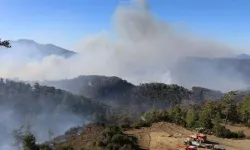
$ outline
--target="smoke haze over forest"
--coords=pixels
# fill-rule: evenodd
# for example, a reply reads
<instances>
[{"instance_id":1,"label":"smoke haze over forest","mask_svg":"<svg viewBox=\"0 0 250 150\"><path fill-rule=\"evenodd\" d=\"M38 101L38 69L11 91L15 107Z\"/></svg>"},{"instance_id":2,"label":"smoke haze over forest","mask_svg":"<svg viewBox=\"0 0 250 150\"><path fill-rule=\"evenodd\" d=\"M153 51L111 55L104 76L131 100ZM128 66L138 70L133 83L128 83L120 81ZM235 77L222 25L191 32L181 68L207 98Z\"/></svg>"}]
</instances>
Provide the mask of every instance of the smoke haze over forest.
<instances>
[{"instance_id":1,"label":"smoke haze over forest","mask_svg":"<svg viewBox=\"0 0 250 150\"><path fill-rule=\"evenodd\" d=\"M193 66L188 66L189 62L183 64L188 65L184 67L182 63L184 59L191 57L203 57L210 58L233 57L237 51L224 44L217 42L211 39L198 37L187 31L180 30L169 23L153 15L146 1L142 0L138 0L127 4L122 4L115 9L112 22L115 38L111 37L111 34L107 32L102 32L87 36L77 45L75 51L79 53L68 58L56 55L42 56L42 60L23 61L16 59L0 59L5 64L0 71L1 77L18 78L22 80L56 80L75 77L81 75L89 75L94 74L112 76L118 76L136 84L144 82L159 82L180 84L186 87L190 87L196 85L207 86L211 88L221 85L217 90L227 91L230 90L229 85L235 85L235 88L241 89L246 87L240 73L236 71L234 66L228 65L231 79L223 79L228 76L228 71L222 71L218 69L217 64L212 64L208 63L199 65L200 62L195 63L201 72L209 72L210 76L207 76L206 73L197 74L193 74L189 71ZM18 54L12 56L27 59L27 54L32 53L27 49L32 46L29 45L25 48L21 48ZM181 78L177 75L181 73ZM191 79L189 76L195 76ZM199 80L194 79L199 78Z\"/></svg>"}]
</instances>

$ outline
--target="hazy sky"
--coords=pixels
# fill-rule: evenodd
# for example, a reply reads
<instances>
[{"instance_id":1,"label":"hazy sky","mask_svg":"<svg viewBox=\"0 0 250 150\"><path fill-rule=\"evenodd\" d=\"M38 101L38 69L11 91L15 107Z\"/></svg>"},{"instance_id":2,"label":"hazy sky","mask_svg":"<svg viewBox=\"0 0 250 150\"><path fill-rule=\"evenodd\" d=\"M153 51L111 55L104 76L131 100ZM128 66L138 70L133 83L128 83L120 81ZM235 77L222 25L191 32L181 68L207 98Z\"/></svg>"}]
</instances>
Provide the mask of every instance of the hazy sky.
<instances>
[{"instance_id":1,"label":"hazy sky","mask_svg":"<svg viewBox=\"0 0 250 150\"><path fill-rule=\"evenodd\" d=\"M79 40L88 35L94 33L98 33L103 30L112 31L112 17L115 9L119 4L129 0L0 0L0 37L13 40L22 38L31 39L41 43L52 43L67 48L73 48ZM183 25L194 33L198 35L210 37L245 50L250 48L249 40L250 41L250 0L148 0L151 9L156 16L174 24Z\"/></svg>"}]
</instances>

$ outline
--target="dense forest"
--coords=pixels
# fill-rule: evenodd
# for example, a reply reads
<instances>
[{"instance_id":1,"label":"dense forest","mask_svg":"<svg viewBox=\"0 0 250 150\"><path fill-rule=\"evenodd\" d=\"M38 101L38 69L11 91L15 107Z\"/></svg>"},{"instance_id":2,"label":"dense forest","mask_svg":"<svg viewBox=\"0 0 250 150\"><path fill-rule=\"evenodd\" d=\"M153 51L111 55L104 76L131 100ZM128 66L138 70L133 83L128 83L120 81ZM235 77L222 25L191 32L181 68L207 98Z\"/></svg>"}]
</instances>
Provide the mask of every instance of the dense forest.
<instances>
[{"instance_id":1,"label":"dense forest","mask_svg":"<svg viewBox=\"0 0 250 150\"><path fill-rule=\"evenodd\" d=\"M55 81L49 81L41 83L52 86L69 91L75 94L82 95L99 101L103 101L113 106L121 106L124 108L131 108L131 106L136 107L143 111L147 110L153 106L160 108L164 108L178 104L180 104L184 99L186 103L191 100L196 101L201 101L207 99L217 99L223 96L222 92L204 88L200 87L194 87L190 90L180 86L174 84L170 85L162 83L145 83L138 85L134 85L120 78L116 77L109 77L103 76L91 75L89 76L81 76L71 79Z\"/></svg>"}]
</instances>

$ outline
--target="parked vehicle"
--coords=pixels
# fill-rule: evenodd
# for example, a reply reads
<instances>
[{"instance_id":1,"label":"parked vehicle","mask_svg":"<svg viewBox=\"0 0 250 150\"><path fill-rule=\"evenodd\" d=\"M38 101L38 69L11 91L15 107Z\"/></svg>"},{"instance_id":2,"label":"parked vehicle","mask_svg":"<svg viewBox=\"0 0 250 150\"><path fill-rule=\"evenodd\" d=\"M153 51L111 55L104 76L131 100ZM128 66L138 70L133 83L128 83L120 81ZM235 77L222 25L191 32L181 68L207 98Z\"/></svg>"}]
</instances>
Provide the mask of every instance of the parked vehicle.
<instances>
[{"instance_id":1,"label":"parked vehicle","mask_svg":"<svg viewBox=\"0 0 250 150\"><path fill-rule=\"evenodd\" d=\"M189 137L193 139L198 141L205 142L207 140L207 136L203 134L191 134Z\"/></svg>"}]
</instances>

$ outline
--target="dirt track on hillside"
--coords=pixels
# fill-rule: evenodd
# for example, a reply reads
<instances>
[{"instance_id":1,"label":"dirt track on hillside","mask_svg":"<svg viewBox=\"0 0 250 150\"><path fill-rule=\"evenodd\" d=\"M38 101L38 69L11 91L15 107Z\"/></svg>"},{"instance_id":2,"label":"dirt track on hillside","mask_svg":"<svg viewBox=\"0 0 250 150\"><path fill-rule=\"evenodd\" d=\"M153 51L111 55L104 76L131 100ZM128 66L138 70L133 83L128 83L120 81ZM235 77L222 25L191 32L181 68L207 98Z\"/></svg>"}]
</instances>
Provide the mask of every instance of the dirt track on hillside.
<instances>
[{"instance_id":1,"label":"dirt track on hillside","mask_svg":"<svg viewBox=\"0 0 250 150\"><path fill-rule=\"evenodd\" d=\"M127 134L136 136L138 139L139 144L142 148L152 150L176 150L176 145L183 145L183 142L186 137L189 137L187 136L193 132L189 131L182 127L169 123L160 122L160 123L153 124L151 128L145 128L137 129L126 131ZM238 140L226 139L218 138L214 136L208 136L208 140L213 142L217 142L223 146L227 150L250 150L250 140ZM199 148L199 150L204 150L206 149Z\"/></svg>"}]
</instances>

